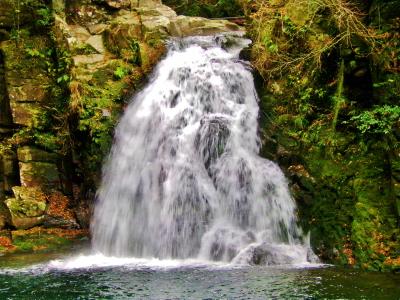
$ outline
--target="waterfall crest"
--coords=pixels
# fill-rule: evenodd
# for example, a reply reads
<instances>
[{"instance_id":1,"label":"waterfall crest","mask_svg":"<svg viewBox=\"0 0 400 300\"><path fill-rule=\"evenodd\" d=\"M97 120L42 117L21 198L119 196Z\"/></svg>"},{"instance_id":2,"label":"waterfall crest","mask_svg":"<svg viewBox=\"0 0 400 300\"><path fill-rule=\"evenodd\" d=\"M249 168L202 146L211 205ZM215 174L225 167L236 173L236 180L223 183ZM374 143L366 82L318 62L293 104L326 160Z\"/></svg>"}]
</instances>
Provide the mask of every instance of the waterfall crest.
<instances>
[{"instance_id":1,"label":"waterfall crest","mask_svg":"<svg viewBox=\"0 0 400 300\"><path fill-rule=\"evenodd\" d=\"M166 58L160 62L146 88L132 99L116 130L115 139L108 162L104 166L102 184L98 194L92 226L94 250L107 255L122 256L169 258L199 258L209 260L261 264L284 264L301 263L311 259L312 253L296 223L294 202L290 195L285 177L276 164L258 156L260 145L258 134L258 99L249 64L239 59L239 51L250 42L233 34L209 37L193 37L171 41Z\"/></svg>"}]
</instances>

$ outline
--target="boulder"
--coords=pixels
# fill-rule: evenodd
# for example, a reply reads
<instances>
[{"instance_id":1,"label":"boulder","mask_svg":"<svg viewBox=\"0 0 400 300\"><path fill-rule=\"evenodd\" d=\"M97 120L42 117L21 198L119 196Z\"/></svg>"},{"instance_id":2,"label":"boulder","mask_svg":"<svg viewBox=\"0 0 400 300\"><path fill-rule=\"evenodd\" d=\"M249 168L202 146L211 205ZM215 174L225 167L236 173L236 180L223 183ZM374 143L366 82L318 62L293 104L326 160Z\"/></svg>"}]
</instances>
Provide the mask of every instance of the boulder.
<instances>
[{"instance_id":1,"label":"boulder","mask_svg":"<svg viewBox=\"0 0 400 300\"><path fill-rule=\"evenodd\" d=\"M170 24L168 28L170 35L177 37L183 37L195 35L211 35L223 32L235 31L239 31L242 29L238 25L233 23L226 20L210 20L205 18L199 17L178 16L178 17L171 19Z\"/></svg>"},{"instance_id":2,"label":"boulder","mask_svg":"<svg viewBox=\"0 0 400 300\"><path fill-rule=\"evenodd\" d=\"M20 177L21 185L25 187L36 187L38 186L46 188L60 188L61 185L60 180L60 175L56 164L48 162L38 162L33 161L29 162L19 162L20 172Z\"/></svg>"},{"instance_id":3,"label":"boulder","mask_svg":"<svg viewBox=\"0 0 400 300\"><path fill-rule=\"evenodd\" d=\"M170 25L170 21L177 16L176 12L167 6L163 5L144 5L135 10L140 14L141 21L144 40L157 39L164 39L168 37L168 29Z\"/></svg>"},{"instance_id":4,"label":"boulder","mask_svg":"<svg viewBox=\"0 0 400 300\"><path fill-rule=\"evenodd\" d=\"M121 9L124 8L130 8L131 6L131 0L106 0L107 5L113 8Z\"/></svg>"},{"instance_id":5,"label":"boulder","mask_svg":"<svg viewBox=\"0 0 400 300\"><path fill-rule=\"evenodd\" d=\"M11 224L18 229L27 229L38 225L42 223L44 219L44 215L47 207L46 201L46 197L40 189L36 188L31 188L21 187L15 186L17 187L13 187L15 198L11 198L6 200L5 202L10 212L11 218Z\"/></svg>"},{"instance_id":6,"label":"boulder","mask_svg":"<svg viewBox=\"0 0 400 300\"><path fill-rule=\"evenodd\" d=\"M250 244L247 248L243 249L234 260L233 263L256 265L290 265L304 262L304 261L317 259L311 250L301 245L276 244L262 243L255 244Z\"/></svg>"}]
</instances>

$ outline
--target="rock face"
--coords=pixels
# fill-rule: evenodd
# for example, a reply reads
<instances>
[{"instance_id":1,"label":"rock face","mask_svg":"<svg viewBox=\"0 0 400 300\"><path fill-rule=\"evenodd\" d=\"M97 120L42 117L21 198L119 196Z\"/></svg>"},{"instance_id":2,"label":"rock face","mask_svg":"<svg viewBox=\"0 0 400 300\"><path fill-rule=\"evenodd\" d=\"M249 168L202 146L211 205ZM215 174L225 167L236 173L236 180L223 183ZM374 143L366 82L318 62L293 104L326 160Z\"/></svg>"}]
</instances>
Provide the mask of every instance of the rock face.
<instances>
[{"instance_id":1,"label":"rock face","mask_svg":"<svg viewBox=\"0 0 400 300\"><path fill-rule=\"evenodd\" d=\"M400 140L398 114L390 111L399 110L398 94L400 77L397 59L392 58L400 52L398 23L395 18L399 15L400 6L398 1L372 1L360 3L355 6L369 16L361 21L368 27L364 30L373 32L378 28L384 28L374 42L361 42L361 35L351 36L351 42L333 46L328 52L343 49L336 54L320 57L322 68L316 68L314 64L317 60L311 59L302 61L301 66L296 63L311 53L321 53L318 49L326 50L336 34L325 22L339 17L336 9L327 15L310 7L298 5L298 1L288 0L280 5L268 7L253 5L247 10L251 24L248 32L253 38L251 57L254 66L268 79L260 89L261 99L260 107L269 116L262 126L263 155L275 161L284 169L291 184L293 195L299 205L299 213L304 229L311 231L311 244L321 258L341 264L357 265L363 268L382 270L393 267L392 263L399 257L399 238L400 202L399 192ZM366 118L374 122L388 122L388 130L377 132L375 127ZM291 39L306 28L308 32L295 42ZM388 118L374 115L377 108L385 113ZM340 104L328 100L340 96ZM354 116L365 118L362 122L355 122ZM285 21L276 20L273 15L281 15ZM286 65L286 57L291 57L292 64ZM380 82L389 82L393 85L380 86ZM379 43L386 44L383 48L374 48ZM332 117L336 106L338 118ZM289 28L296 28L291 34ZM397 121L390 122L390 117Z\"/></svg>"},{"instance_id":2,"label":"rock face","mask_svg":"<svg viewBox=\"0 0 400 300\"><path fill-rule=\"evenodd\" d=\"M43 61L40 51L44 51L50 47L48 38L42 37L33 37L25 39L20 47L16 47L15 42L11 41L3 42L1 48L4 56L5 78L6 87L14 125L15 124L26 126L33 125L35 117L43 113L42 106L49 103L49 89L53 81L49 76L47 66Z\"/></svg>"}]
</instances>

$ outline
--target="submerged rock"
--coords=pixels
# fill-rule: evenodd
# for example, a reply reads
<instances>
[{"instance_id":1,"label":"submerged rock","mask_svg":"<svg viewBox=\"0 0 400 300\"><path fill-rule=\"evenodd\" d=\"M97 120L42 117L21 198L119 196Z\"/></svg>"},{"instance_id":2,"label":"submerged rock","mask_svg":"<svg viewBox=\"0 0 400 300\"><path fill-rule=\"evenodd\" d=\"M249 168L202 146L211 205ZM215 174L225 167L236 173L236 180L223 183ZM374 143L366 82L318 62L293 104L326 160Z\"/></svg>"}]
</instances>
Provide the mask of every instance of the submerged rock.
<instances>
[{"instance_id":1,"label":"submerged rock","mask_svg":"<svg viewBox=\"0 0 400 300\"><path fill-rule=\"evenodd\" d=\"M302 263L307 260L312 261L316 259L315 255L313 254L311 249L308 249L302 245L276 244L262 243L260 244L252 244L250 245L235 257L234 262L239 264L262 265L292 265L298 263ZM304 258L302 260L298 258Z\"/></svg>"}]
</instances>

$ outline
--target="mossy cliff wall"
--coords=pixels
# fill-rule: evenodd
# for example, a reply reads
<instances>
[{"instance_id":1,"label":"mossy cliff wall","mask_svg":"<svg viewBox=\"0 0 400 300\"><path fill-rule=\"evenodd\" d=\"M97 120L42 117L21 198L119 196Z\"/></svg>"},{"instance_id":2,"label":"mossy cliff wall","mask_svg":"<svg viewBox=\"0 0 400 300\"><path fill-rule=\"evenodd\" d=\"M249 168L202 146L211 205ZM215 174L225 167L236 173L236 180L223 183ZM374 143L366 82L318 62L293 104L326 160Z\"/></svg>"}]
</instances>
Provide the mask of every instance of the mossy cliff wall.
<instances>
[{"instance_id":1,"label":"mossy cliff wall","mask_svg":"<svg viewBox=\"0 0 400 300\"><path fill-rule=\"evenodd\" d=\"M312 244L317 254L327 261L377 270L395 269L400 267L400 125L399 24L400 6L398 1L371 1L362 5L352 1L324 0L290 1L252 1L244 5L248 21L248 32L254 42L248 54L260 76L259 80L261 101L261 130L263 142L263 155L276 161L285 171L290 181L293 194L299 205L299 219L305 229L310 231Z\"/></svg>"},{"instance_id":2,"label":"mossy cliff wall","mask_svg":"<svg viewBox=\"0 0 400 300\"><path fill-rule=\"evenodd\" d=\"M210 34L227 30L239 30L238 26L225 21L210 21L205 19L180 16L159 1L147 0L134 1L128 0L52 0L0 0L0 251L33 250L44 250L46 243L60 245L60 239L64 241L85 235L85 230L89 227L91 206L100 180L102 163L110 149L114 128L131 95L143 85L147 76L166 49L166 39L170 36L182 36L194 34Z\"/></svg>"}]
</instances>

